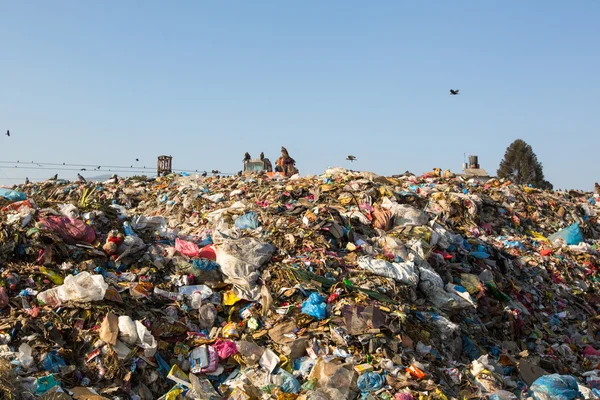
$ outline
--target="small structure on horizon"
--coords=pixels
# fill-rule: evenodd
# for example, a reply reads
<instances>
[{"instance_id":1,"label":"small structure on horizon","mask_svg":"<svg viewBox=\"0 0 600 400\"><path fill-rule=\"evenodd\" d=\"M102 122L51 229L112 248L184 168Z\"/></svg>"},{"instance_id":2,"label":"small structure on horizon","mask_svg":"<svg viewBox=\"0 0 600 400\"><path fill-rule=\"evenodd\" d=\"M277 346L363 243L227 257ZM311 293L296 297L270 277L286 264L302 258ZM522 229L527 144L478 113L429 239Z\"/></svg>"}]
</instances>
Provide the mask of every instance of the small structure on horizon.
<instances>
[{"instance_id":1,"label":"small structure on horizon","mask_svg":"<svg viewBox=\"0 0 600 400\"><path fill-rule=\"evenodd\" d=\"M479 164L477 155L469 155L469 163L463 163L462 170L463 171L462 176L468 179L476 178L483 179L487 179L491 178L485 170L481 168Z\"/></svg>"},{"instance_id":2,"label":"small structure on horizon","mask_svg":"<svg viewBox=\"0 0 600 400\"><path fill-rule=\"evenodd\" d=\"M168 175L172 173L172 156L169 156L163 155L158 157L157 170L157 175L160 176L164 176Z\"/></svg>"}]
</instances>

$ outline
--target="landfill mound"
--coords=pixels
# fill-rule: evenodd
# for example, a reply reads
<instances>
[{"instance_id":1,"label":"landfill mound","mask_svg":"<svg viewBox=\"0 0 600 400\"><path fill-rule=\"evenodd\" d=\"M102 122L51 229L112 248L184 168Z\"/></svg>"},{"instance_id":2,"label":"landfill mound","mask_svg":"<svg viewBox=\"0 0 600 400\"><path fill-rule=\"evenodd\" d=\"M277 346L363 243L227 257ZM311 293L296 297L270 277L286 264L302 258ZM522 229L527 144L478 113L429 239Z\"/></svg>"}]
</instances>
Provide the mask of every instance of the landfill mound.
<instances>
[{"instance_id":1,"label":"landfill mound","mask_svg":"<svg viewBox=\"0 0 600 400\"><path fill-rule=\"evenodd\" d=\"M283 399L515 399L519 398L550 399L600 398L600 334L598 281L599 207L591 193L543 191L495 179L484 182L434 174L387 177L332 168L320 176L283 178L258 175L225 178L172 175L158 178L111 179L103 183L79 183L57 180L0 189L0 313L0 399Z\"/></svg>"}]
</instances>

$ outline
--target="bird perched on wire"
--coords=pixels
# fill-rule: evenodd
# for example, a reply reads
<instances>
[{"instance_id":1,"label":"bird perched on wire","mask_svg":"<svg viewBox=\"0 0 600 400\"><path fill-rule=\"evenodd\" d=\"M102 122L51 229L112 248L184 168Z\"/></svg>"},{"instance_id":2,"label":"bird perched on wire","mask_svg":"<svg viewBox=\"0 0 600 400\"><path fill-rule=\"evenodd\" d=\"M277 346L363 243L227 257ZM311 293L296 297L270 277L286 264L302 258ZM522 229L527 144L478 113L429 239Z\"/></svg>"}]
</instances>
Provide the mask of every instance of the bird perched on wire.
<instances>
[{"instance_id":1,"label":"bird perched on wire","mask_svg":"<svg viewBox=\"0 0 600 400\"><path fill-rule=\"evenodd\" d=\"M25 183L26 185L30 183L29 179L27 176L25 179Z\"/></svg>"},{"instance_id":2,"label":"bird perched on wire","mask_svg":"<svg viewBox=\"0 0 600 400\"><path fill-rule=\"evenodd\" d=\"M348 155L346 159L347 160L352 162L358 159L356 157L352 155Z\"/></svg>"},{"instance_id":3,"label":"bird perched on wire","mask_svg":"<svg viewBox=\"0 0 600 400\"><path fill-rule=\"evenodd\" d=\"M8 129L6 132L6 136L10 137L10 132Z\"/></svg>"},{"instance_id":4,"label":"bird perched on wire","mask_svg":"<svg viewBox=\"0 0 600 400\"><path fill-rule=\"evenodd\" d=\"M78 181L82 183L86 183L87 182L85 178L80 174L78 172L77 177L78 177Z\"/></svg>"},{"instance_id":5,"label":"bird perched on wire","mask_svg":"<svg viewBox=\"0 0 600 400\"><path fill-rule=\"evenodd\" d=\"M251 156L250 155L248 152L246 152L243 159L243 162L247 162L251 160Z\"/></svg>"},{"instance_id":6,"label":"bird perched on wire","mask_svg":"<svg viewBox=\"0 0 600 400\"><path fill-rule=\"evenodd\" d=\"M218 170L212 170L212 172L211 170L212 174L218 174L222 173Z\"/></svg>"},{"instance_id":7,"label":"bird perched on wire","mask_svg":"<svg viewBox=\"0 0 600 400\"><path fill-rule=\"evenodd\" d=\"M86 168L81 168L81 171L86 171Z\"/></svg>"},{"instance_id":8,"label":"bird perched on wire","mask_svg":"<svg viewBox=\"0 0 600 400\"><path fill-rule=\"evenodd\" d=\"M207 172L205 170L201 175L202 177L206 177L207 176Z\"/></svg>"},{"instance_id":9,"label":"bird perched on wire","mask_svg":"<svg viewBox=\"0 0 600 400\"><path fill-rule=\"evenodd\" d=\"M450 89L450 95L459 95L459 89L453 90L454 89Z\"/></svg>"},{"instance_id":10,"label":"bird perched on wire","mask_svg":"<svg viewBox=\"0 0 600 400\"><path fill-rule=\"evenodd\" d=\"M112 180L113 178L113 183L116 184L118 183L118 178L117 174L113 174L111 177Z\"/></svg>"},{"instance_id":11,"label":"bird perched on wire","mask_svg":"<svg viewBox=\"0 0 600 400\"><path fill-rule=\"evenodd\" d=\"M264 152L261 152L260 155L260 160L263 161L265 157L264 156Z\"/></svg>"},{"instance_id":12,"label":"bird perched on wire","mask_svg":"<svg viewBox=\"0 0 600 400\"><path fill-rule=\"evenodd\" d=\"M48 180L52 181L56 181L58 178L58 174L56 174Z\"/></svg>"}]
</instances>

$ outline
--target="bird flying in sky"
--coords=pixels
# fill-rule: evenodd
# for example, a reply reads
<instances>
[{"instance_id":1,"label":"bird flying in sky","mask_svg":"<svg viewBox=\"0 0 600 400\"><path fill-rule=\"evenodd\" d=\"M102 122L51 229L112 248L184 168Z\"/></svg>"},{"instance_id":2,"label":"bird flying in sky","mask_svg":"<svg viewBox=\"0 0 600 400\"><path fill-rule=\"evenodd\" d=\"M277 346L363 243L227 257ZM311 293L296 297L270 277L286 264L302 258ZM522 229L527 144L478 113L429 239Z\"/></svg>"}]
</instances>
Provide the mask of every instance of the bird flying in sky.
<instances>
[{"instance_id":1,"label":"bird flying in sky","mask_svg":"<svg viewBox=\"0 0 600 400\"><path fill-rule=\"evenodd\" d=\"M459 95L459 89L453 90L454 89L450 89L450 95Z\"/></svg>"}]
</instances>

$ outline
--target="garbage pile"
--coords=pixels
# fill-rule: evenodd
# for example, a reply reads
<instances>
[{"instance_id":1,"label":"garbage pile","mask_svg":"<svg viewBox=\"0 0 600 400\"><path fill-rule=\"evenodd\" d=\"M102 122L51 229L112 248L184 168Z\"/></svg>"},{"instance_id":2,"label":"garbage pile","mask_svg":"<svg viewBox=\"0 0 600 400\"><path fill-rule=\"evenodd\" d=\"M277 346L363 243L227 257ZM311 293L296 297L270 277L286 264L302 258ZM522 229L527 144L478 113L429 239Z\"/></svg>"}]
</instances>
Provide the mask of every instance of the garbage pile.
<instances>
[{"instance_id":1,"label":"garbage pile","mask_svg":"<svg viewBox=\"0 0 600 400\"><path fill-rule=\"evenodd\" d=\"M538 399L600 398L599 239L600 198L590 193L541 191L495 179L483 183L447 174L384 176L332 168L320 176L282 178L257 175L225 178L172 175L155 179L135 178L83 183L55 180L0 189L0 399L229 399L233 400L278 399Z\"/></svg>"}]
</instances>

